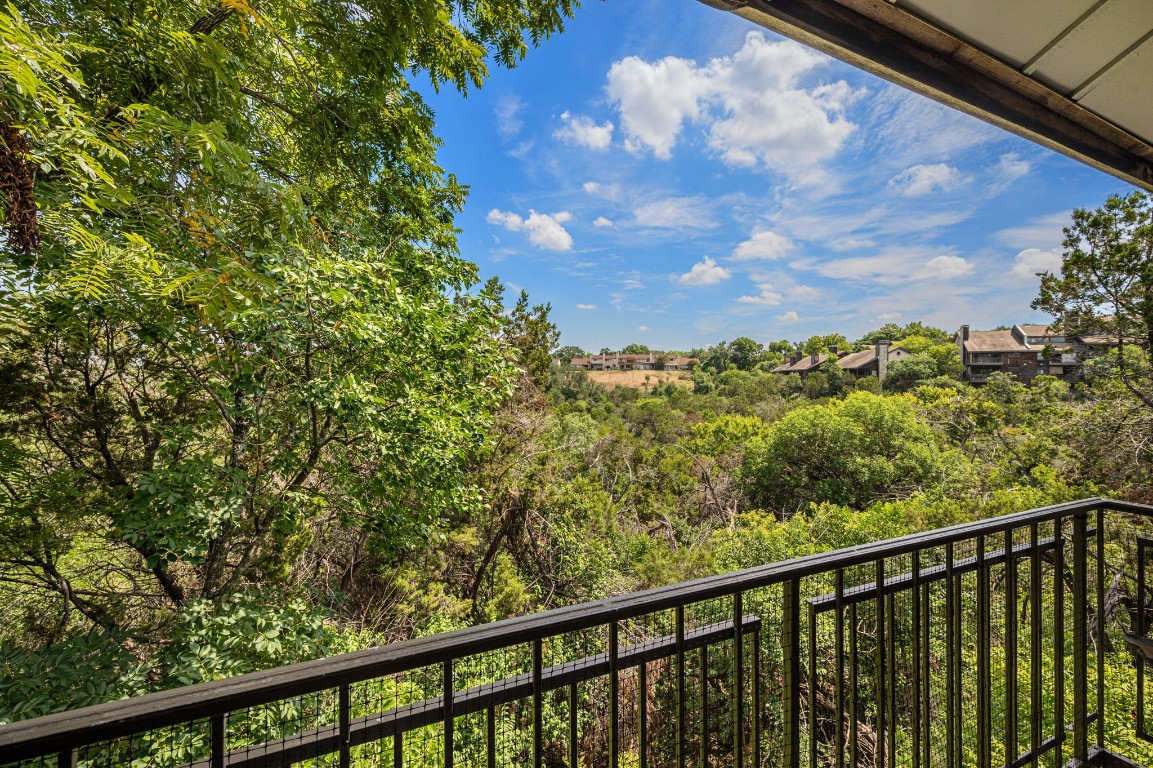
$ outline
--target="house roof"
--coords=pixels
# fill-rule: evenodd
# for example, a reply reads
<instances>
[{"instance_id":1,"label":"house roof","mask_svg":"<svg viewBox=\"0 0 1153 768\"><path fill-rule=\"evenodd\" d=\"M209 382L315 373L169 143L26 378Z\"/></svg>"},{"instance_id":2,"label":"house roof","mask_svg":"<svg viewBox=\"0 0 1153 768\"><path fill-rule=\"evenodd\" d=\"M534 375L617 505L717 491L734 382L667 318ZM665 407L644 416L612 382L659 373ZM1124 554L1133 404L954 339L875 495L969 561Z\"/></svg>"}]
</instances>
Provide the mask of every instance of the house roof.
<instances>
[{"instance_id":1,"label":"house roof","mask_svg":"<svg viewBox=\"0 0 1153 768\"><path fill-rule=\"evenodd\" d=\"M1019 352L1028 351L1030 347L1018 340L1010 330L996 330L992 331L970 331L969 339L965 341L965 349L969 352Z\"/></svg>"},{"instance_id":2,"label":"house roof","mask_svg":"<svg viewBox=\"0 0 1153 768\"><path fill-rule=\"evenodd\" d=\"M702 0L882 77L1107 172L1147 190L1153 190L1153 58L1153 5L1144 0L1111 3L1101 0L755 0Z\"/></svg>"},{"instance_id":3,"label":"house roof","mask_svg":"<svg viewBox=\"0 0 1153 768\"><path fill-rule=\"evenodd\" d=\"M825 354L819 354L815 363L810 355L806 355L797 362L779 366L771 371L775 373L783 373L804 372L820 366L829 357Z\"/></svg>"},{"instance_id":4,"label":"house roof","mask_svg":"<svg viewBox=\"0 0 1153 768\"><path fill-rule=\"evenodd\" d=\"M877 359L876 350L871 348L859 352L855 352L842 357L838 361L838 365L843 368L848 369L854 369L863 367L871 363Z\"/></svg>"},{"instance_id":5,"label":"house roof","mask_svg":"<svg viewBox=\"0 0 1153 768\"><path fill-rule=\"evenodd\" d=\"M1023 324L1018 326L1027 337L1044 337L1058 335L1064 335L1062 331L1050 325Z\"/></svg>"}]
</instances>

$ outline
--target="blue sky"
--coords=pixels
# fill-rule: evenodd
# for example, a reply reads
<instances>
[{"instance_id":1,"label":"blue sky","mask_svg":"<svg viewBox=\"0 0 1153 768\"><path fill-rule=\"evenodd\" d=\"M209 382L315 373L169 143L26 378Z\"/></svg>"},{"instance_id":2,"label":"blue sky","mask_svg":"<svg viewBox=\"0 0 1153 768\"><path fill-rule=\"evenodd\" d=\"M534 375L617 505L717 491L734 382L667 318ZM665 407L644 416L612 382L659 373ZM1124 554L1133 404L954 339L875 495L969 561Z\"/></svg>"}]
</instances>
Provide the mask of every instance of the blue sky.
<instances>
[{"instance_id":1,"label":"blue sky","mask_svg":"<svg viewBox=\"0 0 1153 768\"><path fill-rule=\"evenodd\" d=\"M1108 195L1132 189L1121 181L692 0L587 0L565 33L541 45L514 71L494 69L488 85L464 98L451 91L428 95L442 140L441 163L472 190L459 220L461 254L537 303L549 302L564 343L595 350L636 342L663 349L687 349L747 335L761 342L839 332L852 339L887 322L921 321L953 330L963 322L977 328L1046 319L1030 309L1040 270L1059 267L1061 231L1074 207L1098 207Z\"/></svg>"}]
</instances>

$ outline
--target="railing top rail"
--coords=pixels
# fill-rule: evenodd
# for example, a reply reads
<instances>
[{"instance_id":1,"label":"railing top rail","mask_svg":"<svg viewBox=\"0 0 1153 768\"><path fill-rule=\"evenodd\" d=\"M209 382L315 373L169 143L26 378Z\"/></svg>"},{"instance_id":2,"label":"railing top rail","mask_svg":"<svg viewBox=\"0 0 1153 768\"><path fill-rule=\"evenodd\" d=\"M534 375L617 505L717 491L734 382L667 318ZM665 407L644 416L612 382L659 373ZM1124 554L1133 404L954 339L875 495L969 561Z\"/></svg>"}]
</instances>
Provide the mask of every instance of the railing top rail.
<instances>
[{"instance_id":1,"label":"railing top rail","mask_svg":"<svg viewBox=\"0 0 1153 768\"><path fill-rule=\"evenodd\" d=\"M1101 508L1153 517L1153 506L1094 497L794 559L601 600L345 654L83 708L0 726L0 764L202 719L216 713L241 709L511 646L736 593L999 532L1011 528L1088 513Z\"/></svg>"}]
</instances>

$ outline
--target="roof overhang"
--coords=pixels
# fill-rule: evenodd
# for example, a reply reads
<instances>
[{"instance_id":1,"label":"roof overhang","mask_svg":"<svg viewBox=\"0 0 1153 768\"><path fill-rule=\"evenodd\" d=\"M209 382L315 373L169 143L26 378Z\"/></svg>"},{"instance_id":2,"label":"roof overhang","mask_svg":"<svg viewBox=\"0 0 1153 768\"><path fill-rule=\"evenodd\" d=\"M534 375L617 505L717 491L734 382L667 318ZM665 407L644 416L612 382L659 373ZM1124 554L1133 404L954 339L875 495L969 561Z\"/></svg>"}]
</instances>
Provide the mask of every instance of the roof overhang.
<instances>
[{"instance_id":1,"label":"roof overhang","mask_svg":"<svg viewBox=\"0 0 1153 768\"><path fill-rule=\"evenodd\" d=\"M1153 4L1146 0L880 0L701 0L867 71L1008 130L1153 192Z\"/></svg>"}]
</instances>

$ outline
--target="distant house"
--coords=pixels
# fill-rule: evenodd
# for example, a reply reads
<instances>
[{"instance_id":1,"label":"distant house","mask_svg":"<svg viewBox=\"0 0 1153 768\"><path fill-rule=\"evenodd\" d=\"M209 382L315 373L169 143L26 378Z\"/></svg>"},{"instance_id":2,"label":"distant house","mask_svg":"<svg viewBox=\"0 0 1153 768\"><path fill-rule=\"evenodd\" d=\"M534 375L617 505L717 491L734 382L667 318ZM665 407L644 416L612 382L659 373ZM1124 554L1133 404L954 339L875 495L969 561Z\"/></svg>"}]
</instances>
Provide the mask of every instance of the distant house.
<instances>
[{"instance_id":1,"label":"distant house","mask_svg":"<svg viewBox=\"0 0 1153 768\"><path fill-rule=\"evenodd\" d=\"M872 374L883 381L887 373L887 363L910 356L908 352L899 348L892 348L888 341L880 341L873 348L857 352L847 353L839 351L836 345L830 345L828 354L817 354L803 355L799 349L783 364L775 368L770 372L785 374L795 373L804 378L813 371L818 369L827 359L835 359L840 367L858 379Z\"/></svg>"},{"instance_id":2,"label":"distant house","mask_svg":"<svg viewBox=\"0 0 1153 768\"><path fill-rule=\"evenodd\" d=\"M573 358L570 362L571 366L592 371L615 370L689 370L700 362L698 358L694 358L677 355L666 355L662 353L634 354L620 354L610 353L585 357Z\"/></svg>"},{"instance_id":3,"label":"distant house","mask_svg":"<svg viewBox=\"0 0 1153 768\"><path fill-rule=\"evenodd\" d=\"M971 331L969 325L962 325L954 337L960 352L966 380L974 384L986 383L990 374L997 372L1008 373L1026 384L1039 375L1051 375L1071 382L1081 378L1084 358L1094 355L1101 344L1100 338L1067 334L1051 326L1019 323L1008 330Z\"/></svg>"},{"instance_id":4,"label":"distant house","mask_svg":"<svg viewBox=\"0 0 1153 768\"><path fill-rule=\"evenodd\" d=\"M875 376L882 382L886 379L888 366L892 362L907 358L912 354L898 347L894 349L888 340L880 340L872 348L848 354L838 359L838 365L856 378L862 378L870 375Z\"/></svg>"}]
</instances>

